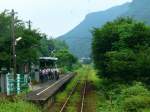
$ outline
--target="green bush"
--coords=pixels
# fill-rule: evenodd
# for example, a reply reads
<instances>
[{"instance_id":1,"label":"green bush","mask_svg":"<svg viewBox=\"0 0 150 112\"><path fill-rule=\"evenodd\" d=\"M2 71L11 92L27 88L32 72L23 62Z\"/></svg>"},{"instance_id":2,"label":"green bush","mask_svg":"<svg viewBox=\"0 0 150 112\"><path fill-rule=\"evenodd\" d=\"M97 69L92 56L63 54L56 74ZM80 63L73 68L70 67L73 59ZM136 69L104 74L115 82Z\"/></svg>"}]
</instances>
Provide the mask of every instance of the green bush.
<instances>
[{"instance_id":1,"label":"green bush","mask_svg":"<svg viewBox=\"0 0 150 112\"><path fill-rule=\"evenodd\" d=\"M142 110L142 112L150 112L150 108Z\"/></svg>"},{"instance_id":2,"label":"green bush","mask_svg":"<svg viewBox=\"0 0 150 112\"><path fill-rule=\"evenodd\" d=\"M0 99L0 112L41 112L40 108L35 105L35 104L28 102L24 100L26 94L25 93L21 93L21 94L14 96L8 96L10 97L5 96L1 96Z\"/></svg>"},{"instance_id":3,"label":"green bush","mask_svg":"<svg viewBox=\"0 0 150 112\"><path fill-rule=\"evenodd\" d=\"M11 102L7 100L2 100L4 101L0 103L0 112L40 112L40 109L34 105L34 104L23 101L19 100L21 101L13 102Z\"/></svg>"},{"instance_id":4,"label":"green bush","mask_svg":"<svg viewBox=\"0 0 150 112\"><path fill-rule=\"evenodd\" d=\"M133 85L126 84L126 85L123 83L114 82L107 80L103 80L103 83L101 83L101 89L100 93L103 94L103 99L104 100L100 99L100 103L98 105L98 110L97 112L101 111L104 112L145 112L143 111L150 112L147 108L150 108L150 93L148 89L140 82L137 82L133 83ZM102 96L101 94L100 96ZM144 110L145 109L147 110Z\"/></svg>"},{"instance_id":5,"label":"green bush","mask_svg":"<svg viewBox=\"0 0 150 112\"><path fill-rule=\"evenodd\" d=\"M130 112L142 112L142 109L150 108L150 92L141 84L143 83L138 82L137 84L137 82L132 86L127 86L126 88L121 90L121 93L117 100L117 105L118 105L121 107L119 108L123 110L121 111Z\"/></svg>"},{"instance_id":6,"label":"green bush","mask_svg":"<svg viewBox=\"0 0 150 112\"><path fill-rule=\"evenodd\" d=\"M138 96L136 95L140 96L138 95L143 96L149 96L150 94L150 92L147 90L149 89L147 89L140 83L136 83L136 84L132 86L122 90L121 95L122 93L122 96L127 97L134 96Z\"/></svg>"},{"instance_id":7,"label":"green bush","mask_svg":"<svg viewBox=\"0 0 150 112\"><path fill-rule=\"evenodd\" d=\"M127 112L142 112L142 109L149 108L150 108L150 97L148 96L131 96L133 97L125 98L125 99L122 106L124 111Z\"/></svg>"}]
</instances>

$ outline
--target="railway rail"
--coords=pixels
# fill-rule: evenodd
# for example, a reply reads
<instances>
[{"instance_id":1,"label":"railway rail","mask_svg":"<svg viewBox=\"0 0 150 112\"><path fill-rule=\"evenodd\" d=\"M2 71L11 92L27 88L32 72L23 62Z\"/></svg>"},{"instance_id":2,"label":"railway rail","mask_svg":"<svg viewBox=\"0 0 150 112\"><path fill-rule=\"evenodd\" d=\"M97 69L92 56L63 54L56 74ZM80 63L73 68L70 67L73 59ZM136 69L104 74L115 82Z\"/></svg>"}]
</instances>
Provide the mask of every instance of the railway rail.
<instances>
[{"instance_id":1,"label":"railway rail","mask_svg":"<svg viewBox=\"0 0 150 112\"><path fill-rule=\"evenodd\" d=\"M65 109L71 97L75 91L77 87L80 82L81 81L77 81L76 85L74 87L70 93L70 94L63 105L59 112L64 112Z\"/></svg>"},{"instance_id":2,"label":"railway rail","mask_svg":"<svg viewBox=\"0 0 150 112\"><path fill-rule=\"evenodd\" d=\"M81 81L77 81L77 82L73 89L72 89L65 102L61 108L59 112L65 112L65 111L69 104L69 100L71 99L73 95L76 91L76 90L79 85L80 83L81 85ZM80 109L77 110L81 110L78 112L83 112L84 110L85 97L86 91L87 82L85 79L83 86L85 86L81 88L82 90L80 91L82 91L81 94L81 105ZM83 88L84 89L82 89L82 88Z\"/></svg>"},{"instance_id":3,"label":"railway rail","mask_svg":"<svg viewBox=\"0 0 150 112\"><path fill-rule=\"evenodd\" d=\"M87 84L87 81L85 81L84 88L82 96L82 101L81 108L80 112L83 112L84 110L85 97Z\"/></svg>"}]
</instances>

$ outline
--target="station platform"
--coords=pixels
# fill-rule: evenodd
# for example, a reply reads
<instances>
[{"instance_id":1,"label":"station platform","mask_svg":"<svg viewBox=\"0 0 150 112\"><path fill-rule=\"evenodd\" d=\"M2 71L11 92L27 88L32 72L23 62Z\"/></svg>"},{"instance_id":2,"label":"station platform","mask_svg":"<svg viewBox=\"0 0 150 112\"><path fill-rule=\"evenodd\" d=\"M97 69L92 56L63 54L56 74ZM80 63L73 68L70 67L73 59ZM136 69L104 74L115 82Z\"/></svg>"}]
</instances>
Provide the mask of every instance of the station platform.
<instances>
[{"instance_id":1,"label":"station platform","mask_svg":"<svg viewBox=\"0 0 150 112\"><path fill-rule=\"evenodd\" d=\"M44 88L54 83L55 82L57 81L55 80L50 80L48 81L43 83L35 84L37 85L32 85L30 88L31 91L35 91L39 89ZM60 79L64 77L66 75L60 75L59 77Z\"/></svg>"},{"instance_id":2,"label":"station platform","mask_svg":"<svg viewBox=\"0 0 150 112\"><path fill-rule=\"evenodd\" d=\"M73 73L69 73L71 74L67 74L60 77L59 80L55 81L51 81L44 84L40 84L36 87L33 87L33 91L32 91L26 95L26 100L33 101L45 101L49 98L53 96L61 87L71 79L74 75Z\"/></svg>"}]
</instances>

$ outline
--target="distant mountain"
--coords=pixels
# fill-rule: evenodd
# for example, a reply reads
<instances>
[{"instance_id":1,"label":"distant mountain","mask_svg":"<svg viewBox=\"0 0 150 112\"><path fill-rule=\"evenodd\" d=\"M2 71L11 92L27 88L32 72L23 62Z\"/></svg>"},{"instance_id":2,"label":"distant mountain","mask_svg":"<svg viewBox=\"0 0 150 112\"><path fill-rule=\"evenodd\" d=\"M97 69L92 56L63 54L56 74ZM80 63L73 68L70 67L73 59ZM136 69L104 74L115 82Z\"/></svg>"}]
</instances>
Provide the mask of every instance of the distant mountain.
<instances>
[{"instance_id":1,"label":"distant mountain","mask_svg":"<svg viewBox=\"0 0 150 112\"><path fill-rule=\"evenodd\" d=\"M124 15L124 16L128 16L133 17L133 18L144 22L148 24L150 24L150 0L133 0L133 2L129 5L129 9Z\"/></svg>"},{"instance_id":2,"label":"distant mountain","mask_svg":"<svg viewBox=\"0 0 150 112\"><path fill-rule=\"evenodd\" d=\"M150 5L150 0L133 0L133 2L132 3L128 3L118 6L111 8L107 10L93 13L87 15L83 21L73 29L64 35L63 35L58 39L65 41L68 45L70 49L71 52L76 56L80 58L82 57L86 57L90 56L91 50L91 42L92 36L90 31L91 31L93 27L99 27L106 23L106 22L111 21L115 19L120 16L130 16L135 18L139 20L142 20L148 23L150 23L150 10L149 3Z\"/></svg>"}]
</instances>

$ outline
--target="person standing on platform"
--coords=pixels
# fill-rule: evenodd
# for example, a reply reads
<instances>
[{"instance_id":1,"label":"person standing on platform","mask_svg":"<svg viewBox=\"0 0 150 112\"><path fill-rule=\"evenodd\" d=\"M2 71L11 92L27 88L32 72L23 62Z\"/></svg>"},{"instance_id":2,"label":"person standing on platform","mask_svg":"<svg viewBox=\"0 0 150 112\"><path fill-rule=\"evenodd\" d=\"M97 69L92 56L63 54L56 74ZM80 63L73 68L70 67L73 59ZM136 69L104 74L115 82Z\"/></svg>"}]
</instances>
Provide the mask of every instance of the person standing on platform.
<instances>
[{"instance_id":1,"label":"person standing on platform","mask_svg":"<svg viewBox=\"0 0 150 112\"><path fill-rule=\"evenodd\" d=\"M33 90L31 78L30 74L28 77L28 85L30 90Z\"/></svg>"}]
</instances>

